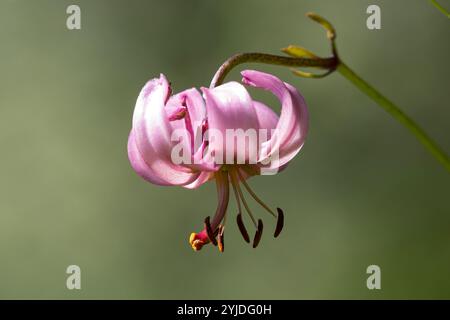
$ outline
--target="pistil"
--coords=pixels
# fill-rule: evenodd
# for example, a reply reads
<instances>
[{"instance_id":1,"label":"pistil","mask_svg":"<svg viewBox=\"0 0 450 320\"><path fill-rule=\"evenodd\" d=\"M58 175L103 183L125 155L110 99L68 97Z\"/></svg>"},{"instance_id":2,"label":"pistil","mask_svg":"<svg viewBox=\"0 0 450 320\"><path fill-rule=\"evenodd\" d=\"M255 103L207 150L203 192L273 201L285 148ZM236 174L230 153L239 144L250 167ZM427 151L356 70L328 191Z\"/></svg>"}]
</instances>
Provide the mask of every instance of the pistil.
<instances>
[{"instance_id":1,"label":"pistil","mask_svg":"<svg viewBox=\"0 0 450 320\"><path fill-rule=\"evenodd\" d=\"M229 186L228 173L227 171L219 170L215 175L219 202L214 216L211 222L209 216L205 218L204 229L198 233L193 233L190 235L189 242L195 251L201 250L204 245L210 242L215 245L219 245L219 250L223 252L224 246L223 240L224 240L223 234L224 226L222 222L225 218L229 200Z\"/></svg>"}]
</instances>

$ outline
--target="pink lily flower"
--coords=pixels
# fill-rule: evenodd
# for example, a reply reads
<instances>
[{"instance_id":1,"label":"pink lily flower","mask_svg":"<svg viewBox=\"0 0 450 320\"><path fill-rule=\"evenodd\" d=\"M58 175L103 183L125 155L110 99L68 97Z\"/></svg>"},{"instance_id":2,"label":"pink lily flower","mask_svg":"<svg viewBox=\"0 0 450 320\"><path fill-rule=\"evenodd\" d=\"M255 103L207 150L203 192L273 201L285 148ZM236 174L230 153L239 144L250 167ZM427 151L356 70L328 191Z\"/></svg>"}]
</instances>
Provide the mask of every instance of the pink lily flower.
<instances>
[{"instance_id":1,"label":"pink lily flower","mask_svg":"<svg viewBox=\"0 0 450 320\"><path fill-rule=\"evenodd\" d=\"M241 184L256 202L277 219L274 237L278 236L284 224L283 211L278 207L276 212L258 198L246 181L251 176L283 170L303 146L308 130L308 113L305 101L297 89L274 76L266 73L251 70L242 71L243 84L271 91L281 102L281 112L279 116L263 103L253 100L244 86L237 82L229 82L214 88L201 88L203 96L194 88L172 95L170 85L165 76L161 74L159 78L150 80L141 91L137 100L133 116L132 128L128 140L128 156L133 169L144 179L156 185L196 188L210 180L216 180L218 196L218 205L213 219L206 217L202 231L190 235L189 242L194 250L199 250L206 244L210 242L218 246L220 251L224 251L224 233L231 183L238 207L237 223L245 242L251 242L242 217L241 202L256 228L252 247L257 246L261 238L263 227L262 220L254 217L241 189ZM237 142L234 136L230 139L226 134L231 130L249 132L266 132L266 137L246 140L244 147ZM182 150L184 162L174 161L175 150ZM250 150L256 150L252 159ZM223 138L217 138L217 133L221 134Z\"/></svg>"}]
</instances>

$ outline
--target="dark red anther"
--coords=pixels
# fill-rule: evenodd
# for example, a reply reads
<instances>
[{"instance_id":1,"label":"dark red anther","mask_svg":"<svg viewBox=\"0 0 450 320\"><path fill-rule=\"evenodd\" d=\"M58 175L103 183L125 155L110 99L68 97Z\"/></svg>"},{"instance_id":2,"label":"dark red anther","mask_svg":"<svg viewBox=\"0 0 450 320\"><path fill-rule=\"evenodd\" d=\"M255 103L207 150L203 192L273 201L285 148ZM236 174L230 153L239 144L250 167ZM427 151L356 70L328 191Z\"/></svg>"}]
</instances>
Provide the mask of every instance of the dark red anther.
<instances>
[{"instance_id":1,"label":"dark red anther","mask_svg":"<svg viewBox=\"0 0 450 320\"><path fill-rule=\"evenodd\" d=\"M257 230L254 237L253 244L253 248L256 248L258 245L261 239L262 234L263 230L263 224L261 219L259 219L258 222Z\"/></svg>"},{"instance_id":2,"label":"dark red anther","mask_svg":"<svg viewBox=\"0 0 450 320\"><path fill-rule=\"evenodd\" d=\"M211 227L210 220L210 216L206 217L204 221L205 227L205 229L207 233L209 239L214 246L217 246L217 241L215 238L214 233Z\"/></svg>"},{"instance_id":3,"label":"dark red anther","mask_svg":"<svg viewBox=\"0 0 450 320\"><path fill-rule=\"evenodd\" d=\"M278 215L277 218L277 222L274 234L275 239L280 234L283 228L284 224L284 214L282 210L283 209L277 208Z\"/></svg>"},{"instance_id":4,"label":"dark red anther","mask_svg":"<svg viewBox=\"0 0 450 320\"><path fill-rule=\"evenodd\" d=\"M236 219L238 227L244 240L248 243L250 242L250 239L247 231L243 222L241 213L239 213Z\"/></svg>"}]
</instances>

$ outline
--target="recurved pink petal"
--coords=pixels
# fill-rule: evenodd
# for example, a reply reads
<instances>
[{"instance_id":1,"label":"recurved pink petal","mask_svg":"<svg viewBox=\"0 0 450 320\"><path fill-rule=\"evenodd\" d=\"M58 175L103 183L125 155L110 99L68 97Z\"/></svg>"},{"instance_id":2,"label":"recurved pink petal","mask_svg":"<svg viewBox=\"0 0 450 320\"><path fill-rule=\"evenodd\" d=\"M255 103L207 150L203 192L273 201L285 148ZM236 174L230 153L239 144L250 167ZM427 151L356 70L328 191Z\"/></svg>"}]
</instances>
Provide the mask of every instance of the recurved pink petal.
<instances>
[{"instance_id":1,"label":"recurved pink petal","mask_svg":"<svg viewBox=\"0 0 450 320\"><path fill-rule=\"evenodd\" d=\"M275 129L277 125L279 118L277 114L270 108L264 104L258 101L254 101L253 104L255 110L257 115L259 129L264 129L268 131L270 137L270 134L271 130Z\"/></svg>"},{"instance_id":2,"label":"recurved pink petal","mask_svg":"<svg viewBox=\"0 0 450 320\"><path fill-rule=\"evenodd\" d=\"M194 88L192 88L181 92L171 97L167 102L165 108L166 113L172 128L172 132L176 132L176 136L182 143L186 143L183 148L192 156L201 145L202 137L202 125L205 118L206 110L204 101L199 92ZM183 139L179 139L178 137L183 137Z\"/></svg>"},{"instance_id":3,"label":"recurved pink petal","mask_svg":"<svg viewBox=\"0 0 450 320\"><path fill-rule=\"evenodd\" d=\"M195 129L195 127L201 125L206 116L206 109L204 101L199 91L195 88L191 88L180 93L182 95L186 97L186 103L189 113L193 128Z\"/></svg>"},{"instance_id":4,"label":"recurved pink petal","mask_svg":"<svg viewBox=\"0 0 450 320\"><path fill-rule=\"evenodd\" d=\"M202 88L206 104L206 109L208 121L208 132L209 143L208 150L216 155L216 160L229 163L225 158L226 154L239 158L248 159L248 153L247 148L239 148L236 144L233 135L237 132L246 132L249 130L257 134L259 127L258 116L256 112L251 98L244 86L236 82L229 82L212 89ZM251 143L257 143L256 140ZM219 158L223 155L222 159Z\"/></svg>"},{"instance_id":5,"label":"recurved pink petal","mask_svg":"<svg viewBox=\"0 0 450 320\"><path fill-rule=\"evenodd\" d=\"M292 86L283 82L275 76L265 73L252 70L246 70L241 73L243 77L243 83L270 91L281 101L281 111L279 119L275 129L275 133L267 143L263 146L261 156L259 160L263 162L272 157L276 160L270 162L269 167L272 169L283 167L297 154L303 145L308 131L308 113L306 104L300 93Z\"/></svg>"},{"instance_id":6,"label":"recurved pink petal","mask_svg":"<svg viewBox=\"0 0 450 320\"><path fill-rule=\"evenodd\" d=\"M152 183L159 185L170 185L157 174L153 171L151 167L149 167L143 158L137 147L135 137L132 130L129 135L127 149L128 147L128 157L131 165L135 172L140 176L146 180Z\"/></svg>"},{"instance_id":7,"label":"recurved pink petal","mask_svg":"<svg viewBox=\"0 0 450 320\"><path fill-rule=\"evenodd\" d=\"M198 177L199 173L195 172L191 169L181 165L174 164L171 158L171 152L177 141L171 141L171 136L173 129L167 116L165 106L170 94L170 89L167 79L161 74L160 78L149 81L142 90L137 100L135 110L133 116L133 127L129 138L128 149L130 161L134 169L144 178L156 184L165 185L185 185L191 183Z\"/></svg>"},{"instance_id":8,"label":"recurved pink petal","mask_svg":"<svg viewBox=\"0 0 450 320\"><path fill-rule=\"evenodd\" d=\"M205 171L206 172L201 172L197 179L191 183L183 186L184 187L189 189L193 189L197 188L203 184L214 178L214 173Z\"/></svg>"}]
</instances>

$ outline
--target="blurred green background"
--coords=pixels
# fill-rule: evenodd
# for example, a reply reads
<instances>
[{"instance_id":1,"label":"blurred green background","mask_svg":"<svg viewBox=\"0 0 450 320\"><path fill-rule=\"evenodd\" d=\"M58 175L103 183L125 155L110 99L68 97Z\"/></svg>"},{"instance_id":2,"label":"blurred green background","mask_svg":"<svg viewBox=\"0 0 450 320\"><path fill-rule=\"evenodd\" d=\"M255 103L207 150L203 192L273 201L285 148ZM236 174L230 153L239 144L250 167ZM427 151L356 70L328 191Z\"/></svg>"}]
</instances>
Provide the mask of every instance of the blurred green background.
<instances>
[{"instance_id":1,"label":"blurred green background","mask_svg":"<svg viewBox=\"0 0 450 320\"><path fill-rule=\"evenodd\" d=\"M216 201L214 182L195 190L172 187L157 187L142 180L131 170L127 157L126 146L135 100L144 82L162 72L171 80L175 92L194 86L207 86L219 65L231 54L247 51L275 52L289 44L299 44L326 56L330 49L323 30L303 15L314 10L332 21L337 29L339 53L345 62L418 121L446 150L450 151L449 126L449 21L426 1L246 0L114 1L0 0L0 148L0 298L78 299L82 298L175 299L450 298L450 176L406 130L337 73L320 81L294 77L287 68L247 64L235 70L228 79L240 79L238 71L248 67L269 71L298 87L308 101L311 118L309 138L303 150L286 171L276 176L253 178L250 182L256 192L270 204L284 208L287 223L280 238L273 240L271 218L254 206L254 210L266 220L266 231L257 251L244 243L234 223L229 224L224 255L210 246L193 253L187 241L190 231L200 231L204 217L215 212ZM82 267L82 290L67 290L65 268L72 263ZM366 267L374 263L382 267L382 290L366 289ZM81 6L82 30L66 30L66 8L70 3ZM367 5L381 5L382 29L374 32L366 29ZM252 94L279 110L275 98L253 90ZM233 222L236 210L232 201L229 212Z\"/></svg>"}]
</instances>

